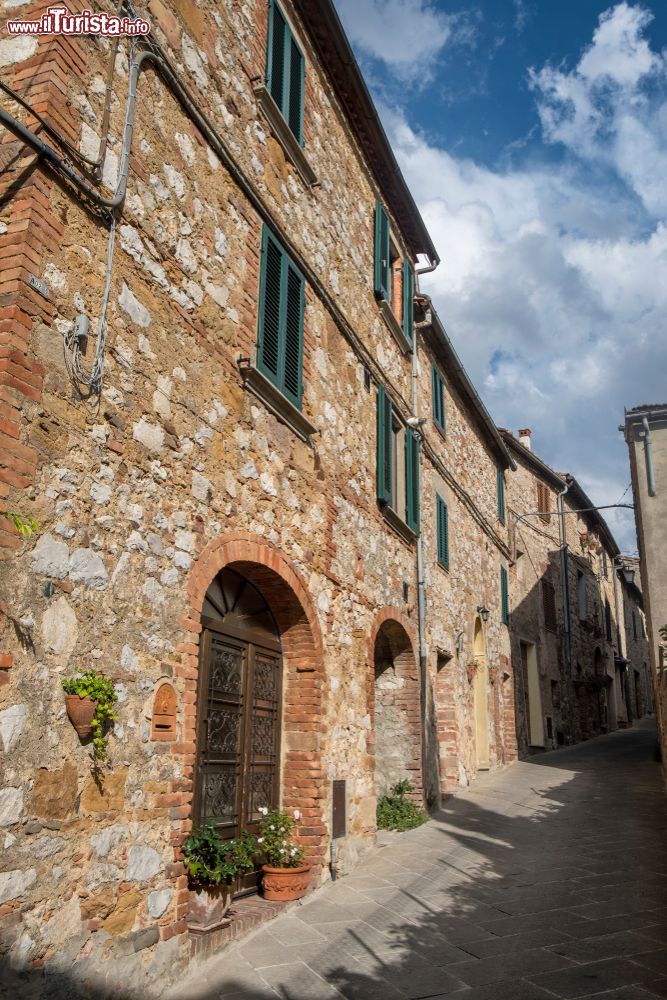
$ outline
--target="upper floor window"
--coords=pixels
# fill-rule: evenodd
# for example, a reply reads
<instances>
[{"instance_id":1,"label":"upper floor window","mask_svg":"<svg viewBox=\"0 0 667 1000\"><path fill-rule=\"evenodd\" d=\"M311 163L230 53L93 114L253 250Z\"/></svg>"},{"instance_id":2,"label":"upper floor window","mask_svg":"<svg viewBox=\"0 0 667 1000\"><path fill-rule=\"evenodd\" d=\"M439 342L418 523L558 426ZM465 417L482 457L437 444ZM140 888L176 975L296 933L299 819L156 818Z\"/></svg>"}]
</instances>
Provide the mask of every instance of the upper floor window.
<instances>
[{"instance_id":1,"label":"upper floor window","mask_svg":"<svg viewBox=\"0 0 667 1000\"><path fill-rule=\"evenodd\" d=\"M270 93L299 144L303 146L304 61L304 57L281 9L275 0L270 0L269 9L267 54L267 85Z\"/></svg>"},{"instance_id":2,"label":"upper floor window","mask_svg":"<svg viewBox=\"0 0 667 1000\"><path fill-rule=\"evenodd\" d=\"M401 420L383 387L379 385L377 400L377 496L380 503L389 507L415 535L419 530L419 439Z\"/></svg>"},{"instance_id":3,"label":"upper floor window","mask_svg":"<svg viewBox=\"0 0 667 1000\"><path fill-rule=\"evenodd\" d=\"M497 467L497 512L499 520L503 523L505 522L505 496L504 473L500 467Z\"/></svg>"},{"instance_id":4,"label":"upper floor window","mask_svg":"<svg viewBox=\"0 0 667 1000\"><path fill-rule=\"evenodd\" d=\"M304 278L275 238L265 226L263 233L260 280L257 367L297 408L301 408L302 384L303 328L304 304Z\"/></svg>"},{"instance_id":5,"label":"upper floor window","mask_svg":"<svg viewBox=\"0 0 667 1000\"><path fill-rule=\"evenodd\" d=\"M611 607L608 599L605 598L604 610L605 626L605 632L606 640L611 643L613 635L612 628L612 624Z\"/></svg>"},{"instance_id":6,"label":"upper floor window","mask_svg":"<svg viewBox=\"0 0 667 1000\"><path fill-rule=\"evenodd\" d=\"M437 561L444 569L449 570L449 549L448 526L448 507L446 503L439 494L436 494L436 527L437 549Z\"/></svg>"},{"instance_id":7,"label":"upper floor window","mask_svg":"<svg viewBox=\"0 0 667 1000\"><path fill-rule=\"evenodd\" d=\"M635 611L633 609L632 614L632 623L633 639L637 639L638 637L636 617Z\"/></svg>"},{"instance_id":8,"label":"upper floor window","mask_svg":"<svg viewBox=\"0 0 667 1000\"><path fill-rule=\"evenodd\" d=\"M583 621L587 619L586 581L582 572L578 571L577 576L577 591L578 613L579 619Z\"/></svg>"},{"instance_id":9,"label":"upper floor window","mask_svg":"<svg viewBox=\"0 0 667 1000\"><path fill-rule=\"evenodd\" d=\"M606 550L603 549L602 553L602 557L601 574L604 579L608 578L608 562Z\"/></svg>"},{"instance_id":10,"label":"upper floor window","mask_svg":"<svg viewBox=\"0 0 667 1000\"><path fill-rule=\"evenodd\" d=\"M543 521L547 523L550 521L551 499L551 492L545 484L538 482L537 485L537 509Z\"/></svg>"},{"instance_id":11,"label":"upper floor window","mask_svg":"<svg viewBox=\"0 0 667 1000\"><path fill-rule=\"evenodd\" d=\"M378 200L375 211L374 268L374 290L391 330L408 349L412 348L414 336L414 271L408 259L401 260L400 252L392 238L390 220L382 203Z\"/></svg>"},{"instance_id":12,"label":"upper floor window","mask_svg":"<svg viewBox=\"0 0 667 1000\"><path fill-rule=\"evenodd\" d=\"M444 432L446 426L445 419L444 380L434 363L432 366L432 409L433 419L436 425Z\"/></svg>"}]
</instances>

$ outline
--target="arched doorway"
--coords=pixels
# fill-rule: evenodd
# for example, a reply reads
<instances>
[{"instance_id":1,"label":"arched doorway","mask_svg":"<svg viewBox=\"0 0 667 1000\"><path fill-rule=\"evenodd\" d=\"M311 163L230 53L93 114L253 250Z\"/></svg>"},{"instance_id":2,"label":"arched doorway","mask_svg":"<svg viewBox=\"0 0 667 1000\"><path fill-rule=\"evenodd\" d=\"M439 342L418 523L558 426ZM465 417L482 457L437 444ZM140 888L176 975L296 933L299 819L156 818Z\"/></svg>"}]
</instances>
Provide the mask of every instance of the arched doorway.
<instances>
[{"instance_id":1,"label":"arched doorway","mask_svg":"<svg viewBox=\"0 0 667 1000\"><path fill-rule=\"evenodd\" d=\"M196 824L212 824L224 839L235 837L243 831L256 833L261 815L258 807L278 805L280 792L280 742L282 675L282 653L279 628L263 595L246 577L227 567L216 576L206 591L201 616L195 779L194 784L193 819ZM239 890L251 890L256 884L256 876L250 874L239 885Z\"/></svg>"},{"instance_id":2,"label":"arched doorway","mask_svg":"<svg viewBox=\"0 0 667 1000\"><path fill-rule=\"evenodd\" d=\"M392 619L383 622L377 633L374 648L374 690L375 774L376 795L380 796L389 791L394 784L407 778L413 786L413 797L421 799L422 789L421 762L421 736L418 673L411 641L403 625Z\"/></svg>"},{"instance_id":3,"label":"arched doorway","mask_svg":"<svg viewBox=\"0 0 667 1000\"><path fill-rule=\"evenodd\" d=\"M474 683L475 752L477 770L488 770L490 766L488 697L488 668L482 622L479 615L475 621L473 644L473 654L476 667Z\"/></svg>"}]
</instances>

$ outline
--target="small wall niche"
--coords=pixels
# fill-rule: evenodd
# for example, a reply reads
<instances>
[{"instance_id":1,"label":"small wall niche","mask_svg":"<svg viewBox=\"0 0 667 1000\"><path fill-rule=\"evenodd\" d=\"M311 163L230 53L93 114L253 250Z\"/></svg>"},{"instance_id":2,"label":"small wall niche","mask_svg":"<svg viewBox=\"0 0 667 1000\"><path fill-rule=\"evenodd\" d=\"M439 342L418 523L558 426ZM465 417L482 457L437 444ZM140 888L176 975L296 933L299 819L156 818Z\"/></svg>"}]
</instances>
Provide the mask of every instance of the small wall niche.
<instances>
[{"instance_id":1,"label":"small wall niche","mask_svg":"<svg viewBox=\"0 0 667 1000\"><path fill-rule=\"evenodd\" d=\"M154 697L151 721L151 739L155 741L176 741L176 721L177 699L176 692L170 683L164 681L157 689Z\"/></svg>"}]
</instances>

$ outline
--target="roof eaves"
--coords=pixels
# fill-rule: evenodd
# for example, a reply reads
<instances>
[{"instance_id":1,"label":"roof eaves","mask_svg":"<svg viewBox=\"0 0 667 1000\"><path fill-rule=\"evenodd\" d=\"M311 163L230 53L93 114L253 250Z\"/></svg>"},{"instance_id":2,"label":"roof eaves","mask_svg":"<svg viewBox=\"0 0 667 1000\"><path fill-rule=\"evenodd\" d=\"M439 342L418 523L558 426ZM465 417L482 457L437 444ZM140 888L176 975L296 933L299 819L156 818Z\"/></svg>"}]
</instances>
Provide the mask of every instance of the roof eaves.
<instances>
[{"instance_id":1,"label":"roof eaves","mask_svg":"<svg viewBox=\"0 0 667 1000\"><path fill-rule=\"evenodd\" d=\"M593 503L574 476L570 474L566 474L566 480L570 488L569 495L575 494L581 507L586 509L586 516L590 517L598 526L599 532L606 542L610 554L615 557L621 554L619 548L611 531L604 518L599 512Z\"/></svg>"},{"instance_id":2,"label":"roof eaves","mask_svg":"<svg viewBox=\"0 0 667 1000\"><path fill-rule=\"evenodd\" d=\"M534 470L550 481L553 486L560 490L566 486L566 482L563 476L562 476L549 466L530 449L525 447L521 442L517 440L511 432L503 428L498 428L500 434L508 448L515 451L518 456L519 456L532 466Z\"/></svg>"}]
</instances>

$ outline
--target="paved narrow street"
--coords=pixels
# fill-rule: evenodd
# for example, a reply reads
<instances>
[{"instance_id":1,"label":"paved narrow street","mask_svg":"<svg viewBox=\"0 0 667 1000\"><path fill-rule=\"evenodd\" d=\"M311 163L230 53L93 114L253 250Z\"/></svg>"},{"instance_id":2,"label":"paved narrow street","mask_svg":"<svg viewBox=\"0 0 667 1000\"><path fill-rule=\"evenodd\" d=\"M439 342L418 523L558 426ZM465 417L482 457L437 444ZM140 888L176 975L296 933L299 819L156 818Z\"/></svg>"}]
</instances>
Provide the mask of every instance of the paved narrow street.
<instances>
[{"instance_id":1,"label":"paved narrow street","mask_svg":"<svg viewBox=\"0 0 667 1000\"><path fill-rule=\"evenodd\" d=\"M543 1000L550 998L604 997L608 1000L647 1000L667 997L667 856L665 837L667 814L659 764L654 760L655 730L647 721L625 731L512 766L498 774L482 776L471 789L450 800L436 818L415 832L392 836L351 875L331 885L209 963L169 995L180 1000L268 1000L277 996L290 1000L395 1000L454 996L458 1000Z\"/></svg>"}]
</instances>

